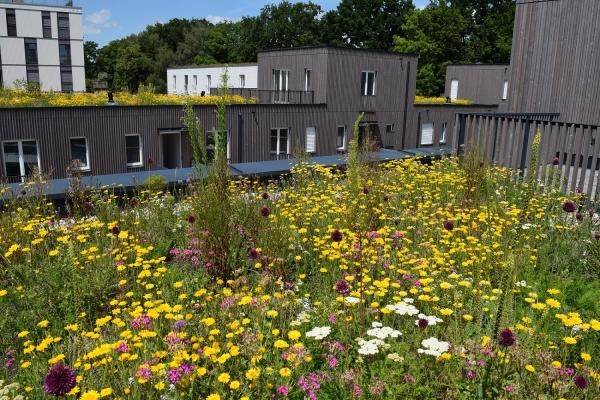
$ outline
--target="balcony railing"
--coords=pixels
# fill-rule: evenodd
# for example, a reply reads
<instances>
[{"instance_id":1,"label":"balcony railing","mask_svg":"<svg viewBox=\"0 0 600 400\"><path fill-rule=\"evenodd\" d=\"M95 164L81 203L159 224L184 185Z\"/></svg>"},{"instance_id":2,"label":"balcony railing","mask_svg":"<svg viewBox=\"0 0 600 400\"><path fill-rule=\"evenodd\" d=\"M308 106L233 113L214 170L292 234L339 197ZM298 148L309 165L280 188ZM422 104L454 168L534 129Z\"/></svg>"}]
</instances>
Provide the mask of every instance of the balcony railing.
<instances>
[{"instance_id":1,"label":"balcony railing","mask_svg":"<svg viewBox=\"0 0 600 400\"><path fill-rule=\"evenodd\" d=\"M289 154L283 153L278 154L272 153L270 155L270 159L271 161L276 160L282 160L291 159L293 155Z\"/></svg>"},{"instance_id":2,"label":"balcony railing","mask_svg":"<svg viewBox=\"0 0 600 400\"><path fill-rule=\"evenodd\" d=\"M227 92L231 95L235 95L250 99L255 98L259 104L314 104L314 91L286 91L268 90L244 88L230 88ZM210 95L218 95L220 92L220 88L210 88Z\"/></svg>"},{"instance_id":3,"label":"balcony railing","mask_svg":"<svg viewBox=\"0 0 600 400\"><path fill-rule=\"evenodd\" d=\"M65 0L0 0L0 3L6 4L25 5L34 5L47 6L70 7L75 7L72 0L71 1Z\"/></svg>"}]
</instances>

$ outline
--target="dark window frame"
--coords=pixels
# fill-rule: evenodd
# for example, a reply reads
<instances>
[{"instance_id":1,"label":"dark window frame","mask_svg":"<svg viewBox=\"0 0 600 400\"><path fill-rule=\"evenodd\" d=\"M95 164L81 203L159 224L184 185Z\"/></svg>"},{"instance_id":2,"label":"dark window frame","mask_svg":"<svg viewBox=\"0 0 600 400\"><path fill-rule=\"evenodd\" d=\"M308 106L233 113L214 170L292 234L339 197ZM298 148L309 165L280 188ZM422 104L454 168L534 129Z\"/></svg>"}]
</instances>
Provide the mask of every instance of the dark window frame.
<instances>
[{"instance_id":1,"label":"dark window frame","mask_svg":"<svg viewBox=\"0 0 600 400\"><path fill-rule=\"evenodd\" d=\"M82 163L81 164L79 168L80 171L90 171L91 169L90 155L89 148L89 142L86 136L76 136L74 137L70 137L69 140L70 157L71 161L76 160L73 156L73 141L75 140L79 140L83 139L85 144L86 162L86 164Z\"/></svg>"},{"instance_id":2,"label":"dark window frame","mask_svg":"<svg viewBox=\"0 0 600 400\"><path fill-rule=\"evenodd\" d=\"M361 96L376 96L377 92L376 87L377 89L376 79L377 81L377 71L370 70L361 71Z\"/></svg>"},{"instance_id":3,"label":"dark window frame","mask_svg":"<svg viewBox=\"0 0 600 400\"><path fill-rule=\"evenodd\" d=\"M43 11L42 14L42 24L43 38L52 38L52 24L51 13L47 11Z\"/></svg>"},{"instance_id":4,"label":"dark window frame","mask_svg":"<svg viewBox=\"0 0 600 400\"><path fill-rule=\"evenodd\" d=\"M6 9L6 16L7 32L7 36L10 37L17 37L17 29L16 16L15 9Z\"/></svg>"},{"instance_id":5,"label":"dark window frame","mask_svg":"<svg viewBox=\"0 0 600 400\"><path fill-rule=\"evenodd\" d=\"M126 163L127 167L132 168L136 168L143 167L143 148L141 135L136 133L130 134L125 134ZM133 150L137 150L139 157L139 161L131 162L129 158L129 149ZM128 143L128 139L133 137L137 137L137 147L131 146Z\"/></svg>"},{"instance_id":6,"label":"dark window frame","mask_svg":"<svg viewBox=\"0 0 600 400\"><path fill-rule=\"evenodd\" d=\"M31 66L40 64L39 63L38 50L37 39L33 38L24 38L25 61L26 65Z\"/></svg>"},{"instance_id":7,"label":"dark window frame","mask_svg":"<svg viewBox=\"0 0 600 400\"><path fill-rule=\"evenodd\" d=\"M58 14L57 12L57 21L58 39L64 39L69 40L70 38L70 27L69 14L67 13L63 13L59 12Z\"/></svg>"},{"instance_id":8,"label":"dark window frame","mask_svg":"<svg viewBox=\"0 0 600 400\"><path fill-rule=\"evenodd\" d=\"M71 42L66 40L59 40L59 64L62 66L72 66L72 53ZM68 57L63 57L63 53L62 49L63 49L66 48L67 53L66 56Z\"/></svg>"}]
</instances>

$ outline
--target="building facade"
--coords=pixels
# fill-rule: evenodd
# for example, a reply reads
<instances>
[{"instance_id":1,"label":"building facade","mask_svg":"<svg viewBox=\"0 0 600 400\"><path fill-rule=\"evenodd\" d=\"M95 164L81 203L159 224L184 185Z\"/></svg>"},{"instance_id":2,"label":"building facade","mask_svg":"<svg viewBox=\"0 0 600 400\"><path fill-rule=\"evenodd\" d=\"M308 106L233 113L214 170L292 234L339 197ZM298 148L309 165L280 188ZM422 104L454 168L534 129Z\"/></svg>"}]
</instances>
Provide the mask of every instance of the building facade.
<instances>
[{"instance_id":1,"label":"building facade","mask_svg":"<svg viewBox=\"0 0 600 400\"><path fill-rule=\"evenodd\" d=\"M1 80L3 87L14 88L20 82L37 82L43 91L85 91L85 79L82 14L81 8L66 6L44 5L43 2L3 1L0 5L0 44Z\"/></svg>"},{"instance_id":2,"label":"building facade","mask_svg":"<svg viewBox=\"0 0 600 400\"><path fill-rule=\"evenodd\" d=\"M168 68L167 73L167 89L169 94L192 95L210 94L211 90L219 88L222 84L222 77L226 70L229 78L229 85L237 88L250 89L257 89L258 69L257 64L232 64L230 65L220 65L181 67Z\"/></svg>"},{"instance_id":3,"label":"building facade","mask_svg":"<svg viewBox=\"0 0 600 400\"><path fill-rule=\"evenodd\" d=\"M445 96L453 100L460 99L470 100L477 104L495 105L499 105L508 100L509 90L509 65L467 64L447 65L446 72Z\"/></svg>"}]
</instances>

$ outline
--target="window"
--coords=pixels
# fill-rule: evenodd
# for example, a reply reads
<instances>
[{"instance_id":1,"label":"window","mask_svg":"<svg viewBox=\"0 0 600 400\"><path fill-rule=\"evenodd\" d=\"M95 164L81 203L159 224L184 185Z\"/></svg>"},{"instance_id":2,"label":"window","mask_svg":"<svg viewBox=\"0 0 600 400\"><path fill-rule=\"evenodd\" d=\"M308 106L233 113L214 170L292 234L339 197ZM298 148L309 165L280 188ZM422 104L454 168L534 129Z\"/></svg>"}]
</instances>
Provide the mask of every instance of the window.
<instances>
[{"instance_id":1,"label":"window","mask_svg":"<svg viewBox=\"0 0 600 400\"><path fill-rule=\"evenodd\" d=\"M306 130L306 152L309 153L315 153L316 151L316 129L313 127L307 127Z\"/></svg>"},{"instance_id":2,"label":"window","mask_svg":"<svg viewBox=\"0 0 600 400\"><path fill-rule=\"evenodd\" d=\"M282 156L289 154L289 137L288 139L289 132L288 128L277 128L271 129L270 142L270 153L272 159L287 158Z\"/></svg>"},{"instance_id":3,"label":"window","mask_svg":"<svg viewBox=\"0 0 600 400\"><path fill-rule=\"evenodd\" d=\"M361 74L361 91L362 95L367 96L374 96L376 87L376 72L372 71L363 71Z\"/></svg>"},{"instance_id":4,"label":"window","mask_svg":"<svg viewBox=\"0 0 600 400\"><path fill-rule=\"evenodd\" d=\"M73 90L73 84L72 71L71 67L61 67L60 74L61 72L61 90L64 92L72 92Z\"/></svg>"},{"instance_id":5,"label":"window","mask_svg":"<svg viewBox=\"0 0 600 400\"><path fill-rule=\"evenodd\" d=\"M37 44L37 40L35 39L25 39L24 42L25 50L25 54L26 64L31 65L37 65L38 63Z\"/></svg>"},{"instance_id":6,"label":"window","mask_svg":"<svg viewBox=\"0 0 600 400\"><path fill-rule=\"evenodd\" d=\"M11 37L16 37L17 35L17 29L15 11L14 9L6 9L7 36Z\"/></svg>"},{"instance_id":7,"label":"window","mask_svg":"<svg viewBox=\"0 0 600 400\"><path fill-rule=\"evenodd\" d=\"M9 178L20 178L21 181L24 181L26 177L31 175L35 169L40 170L40 164L39 155L36 141L32 140L25 140L23 141L16 141L4 142L2 147L4 164L6 176Z\"/></svg>"},{"instance_id":8,"label":"window","mask_svg":"<svg viewBox=\"0 0 600 400\"><path fill-rule=\"evenodd\" d=\"M70 35L69 14L67 13L59 13L61 12L57 13L58 34L58 38L61 39L70 39Z\"/></svg>"},{"instance_id":9,"label":"window","mask_svg":"<svg viewBox=\"0 0 600 400\"><path fill-rule=\"evenodd\" d=\"M506 79L503 84L503 89L502 100L507 100L508 96L508 82Z\"/></svg>"},{"instance_id":10,"label":"window","mask_svg":"<svg viewBox=\"0 0 600 400\"><path fill-rule=\"evenodd\" d=\"M188 81L189 77L188 75L184 75L184 92L187 93L188 93Z\"/></svg>"},{"instance_id":11,"label":"window","mask_svg":"<svg viewBox=\"0 0 600 400\"><path fill-rule=\"evenodd\" d=\"M27 82L31 83L32 82L40 82L39 77L39 70L37 66L32 67L28 66L26 69L26 74Z\"/></svg>"},{"instance_id":12,"label":"window","mask_svg":"<svg viewBox=\"0 0 600 400\"><path fill-rule=\"evenodd\" d=\"M346 126L339 126L337 127L336 148L339 150L345 150L346 146Z\"/></svg>"},{"instance_id":13,"label":"window","mask_svg":"<svg viewBox=\"0 0 600 400\"><path fill-rule=\"evenodd\" d=\"M305 74L305 92L312 91L312 70L308 69L306 69L304 70Z\"/></svg>"},{"instance_id":14,"label":"window","mask_svg":"<svg viewBox=\"0 0 600 400\"><path fill-rule=\"evenodd\" d=\"M386 127L386 134L392 134L394 130L394 124L387 124Z\"/></svg>"},{"instance_id":15,"label":"window","mask_svg":"<svg viewBox=\"0 0 600 400\"><path fill-rule=\"evenodd\" d=\"M433 136L434 124L432 123L423 123L421 129L421 137L420 144L425 146L426 145L432 145L433 143Z\"/></svg>"},{"instance_id":16,"label":"window","mask_svg":"<svg viewBox=\"0 0 600 400\"><path fill-rule=\"evenodd\" d=\"M240 76L239 74L240 84L240 88L245 88L246 83L245 76L246 75L241 74Z\"/></svg>"},{"instance_id":17,"label":"window","mask_svg":"<svg viewBox=\"0 0 600 400\"><path fill-rule=\"evenodd\" d=\"M142 149L141 138L139 134L129 134L125 136L127 165L129 167L140 167L143 165L142 158Z\"/></svg>"},{"instance_id":18,"label":"window","mask_svg":"<svg viewBox=\"0 0 600 400\"><path fill-rule=\"evenodd\" d=\"M442 126L442 130L439 141L440 144L445 144L446 142L446 134L447 124L445 121Z\"/></svg>"},{"instance_id":19,"label":"window","mask_svg":"<svg viewBox=\"0 0 600 400\"><path fill-rule=\"evenodd\" d=\"M207 87L210 95L210 90L212 86L212 79L211 75L207 75Z\"/></svg>"},{"instance_id":20,"label":"window","mask_svg":"<svg viewBox=\"0 0 600 400\"><path fill-rule=\"evenodd\" d=\"M273 90L277 93L274 93L274 103L287 103L289 100L288 92L289 80L289 70L284 70L272 69L273 77Z\"/></svg>"},{"instance_id":21,"label":"window","mask_svg":"<svg viewBox=\"0 0 600 400\"><path fill-rule=\"evenodd\" d=\"M50 12L43 11L45 12L42 12L42 19L43 37L46 38L52 38L51 19L51 17Z\"/></svg>"},{"instance_id":22,"label":"window","mask_svg":"<svg viewBox=\"0 0 600 400\"><path fill-rule=\"evenodd\" d=\"M458 97L458 91L459 81L455 79L454 78L451 82L450 95L451 102L457 99Z\"/></svg>"},{"instance_id":23,"label":"window","mask_svg":"<svg viewBox=\"0 0 600 400\"><path fill-rule=\"evenodd\" d=\"M173 90L176 91L177 91L177 76L175 75L173 75Z\"/></svg>"},{"instance_id":24,"label":"window","mask_svg":"<svg viewBox=\"0 0 600 400\"><path fill-rule=\"evenodd\" d=\"M87 139L84 137L76 137L70 139L71 160L78 160L80 163L79 168L82 170L90 170L89 157L89 151L87 143Z\"/></svg>"},{"instance_id":25,"label":"window","mask_svg":"<svg viewBox=\"0 0 600 400\"><path fill-rule=\"evenodd\" d=\"M193 75L193 89L197 91L198 79L197 75Z\"/></svg>"},{"instance_id":26,"label":"window","mask_svg":"<svg viewBox=\"0 0 600 400\"><path fill-rule=\"evenodd\" d=\"M63 40L59 41L59 55L60 65L63 66L70 66L72 65L71 56L71 45L69 41L61 41Z\"/></svg>"}]
</instances>

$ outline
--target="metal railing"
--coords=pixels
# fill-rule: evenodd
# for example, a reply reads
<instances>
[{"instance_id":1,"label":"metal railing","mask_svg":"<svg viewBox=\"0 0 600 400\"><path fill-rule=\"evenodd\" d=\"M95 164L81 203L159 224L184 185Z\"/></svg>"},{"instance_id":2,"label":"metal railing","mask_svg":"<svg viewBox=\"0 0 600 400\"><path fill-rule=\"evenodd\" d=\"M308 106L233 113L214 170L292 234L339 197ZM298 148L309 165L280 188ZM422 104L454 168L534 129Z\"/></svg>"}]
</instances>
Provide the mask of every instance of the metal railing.
<instances>
[{"instance_id":1,"label":"metal railing","mask_svg":"<svg viewBox=\"0 0 600 400\"><path fill-rule=\"evenodd\" d=\"M245 88L230 88L227 92L231 95L235 95L250 99L252 98L256 99L258 103L263 104L314 104L314 91L285 91L269 90ZM210 95L218 95L220 92L220 88L210 88Z\"/></svg>"},{"instance_id":2,"label":"metal railing","mask_svg":"<svg viewBox=\"0 0 600 400\"><path fill-rule=\"evenodd\" d=\"M77 7L73 3L73 1L63 0L0 0L0 3L4 4L25 5L34 5L47 6L70 7L68 8Z\"/></svg>"},{"instance_id":3,"label":"metal railing","mask_svg":"<svg viewBox=\"0 0 600 400\"><path fill-rule=\"evenodd\" d=\"M293 155L289 154L282 153L280 154L270 154L270 159L271 161L276 160L282 160L291 159Z\"/></svg>"},{"instance_id":4,"label":"metal railing","mask_svg":"<svg viewBox=\"0 0 600 400\"><path fill-rule=\"evenodd\" d=\"M531 161L533 141L537 131L541 132L541 137L536 174L539 179L546 179L546 170L551 167L559 171L559 178L565 191L580 191L591 200L600 199L600 126L557 121L558 114L496 114L458 113L456 117L454 132L453 150L459 152L464 148L475 146L482 150L490 162L496 165L521 170L524 174L528 174Z\"/></svg>"}]
</instances>

